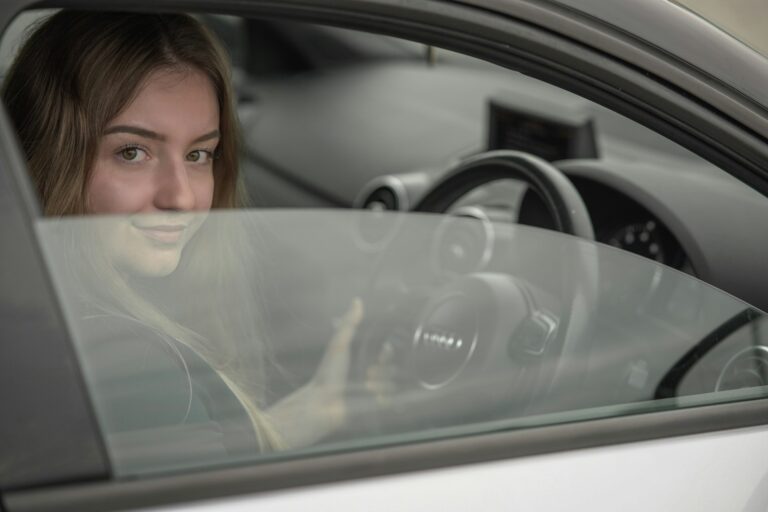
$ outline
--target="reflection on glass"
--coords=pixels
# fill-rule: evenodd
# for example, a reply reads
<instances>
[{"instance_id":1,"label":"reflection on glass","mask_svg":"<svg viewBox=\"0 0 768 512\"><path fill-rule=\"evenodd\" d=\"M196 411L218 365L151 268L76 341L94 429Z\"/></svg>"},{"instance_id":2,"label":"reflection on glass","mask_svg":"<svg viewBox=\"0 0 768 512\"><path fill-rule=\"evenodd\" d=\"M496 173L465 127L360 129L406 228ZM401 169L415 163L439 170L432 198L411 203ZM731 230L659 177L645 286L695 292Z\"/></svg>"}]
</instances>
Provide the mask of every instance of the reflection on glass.
<instances>
[{"instance_id":1,"label":"reflection on glass","mask_svg":"<svg viewBox=\"0 0 768 512\"><path fill-rule=\"evenodd\" d=\"M37 227L86 372L87 381L119 475L128 475L275 457L303 450L335 450L504 428L509 429L749 398L765 393L768 352L762 313L691 276L621 250L541 229L473 218L357 211L274 210L218 212L197 216L168 214L171 221L195 222L199 229L184 244L129 241L109 236L142 219L116 216L41 220ZM167 274L109 271L110 260L130 258L147 262L179 249L178 265ZM458 250L485 255L472 265L454 265ZM711 341L748 310L746 323ZM692 362L685 358L698 350L707 356ZM381 244L370 243L377 233L387 233ZM659 389L672 381L672 392ZM493 243L481 251L476 244Z\"/></svg>"}]
</instances>

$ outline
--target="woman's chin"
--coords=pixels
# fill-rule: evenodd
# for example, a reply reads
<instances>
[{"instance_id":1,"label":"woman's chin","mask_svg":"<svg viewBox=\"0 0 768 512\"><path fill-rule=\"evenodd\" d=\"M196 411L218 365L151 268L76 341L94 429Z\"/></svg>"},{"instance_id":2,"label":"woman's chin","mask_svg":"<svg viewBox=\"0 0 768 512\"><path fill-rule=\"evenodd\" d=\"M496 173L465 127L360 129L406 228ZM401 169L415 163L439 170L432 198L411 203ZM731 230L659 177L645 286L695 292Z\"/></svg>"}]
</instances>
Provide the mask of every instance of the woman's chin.
<instances>
[{"instance_id":1,"label":"woman's chin","mask_svg":"<svg viewBox=\"0 0 768 512\"><path fill-rule=\"evenodd\" d=\"M159 230L137 229L133 223L118 222L112 225L113 229L107 237L107 245L111 258L119 269L129 275L136 277L164 277L174 272L179 265L183 250L193 230L185 230L178 232L171 232Z\"/></svg>"},{"instance_id":2,"label":"woman's chin","mask_svg":"<svg viewBox=\"0 0 768 512\"><path fill-rule=\"evenodd\" d=\"M146 252L142 250L143 254L132 254L130 258L123 258L119 267L126 273L135 277L166 277L175 271L179 265L181 253L180 247L178 250L159 250Z\"/></svg>"}]
</instances>

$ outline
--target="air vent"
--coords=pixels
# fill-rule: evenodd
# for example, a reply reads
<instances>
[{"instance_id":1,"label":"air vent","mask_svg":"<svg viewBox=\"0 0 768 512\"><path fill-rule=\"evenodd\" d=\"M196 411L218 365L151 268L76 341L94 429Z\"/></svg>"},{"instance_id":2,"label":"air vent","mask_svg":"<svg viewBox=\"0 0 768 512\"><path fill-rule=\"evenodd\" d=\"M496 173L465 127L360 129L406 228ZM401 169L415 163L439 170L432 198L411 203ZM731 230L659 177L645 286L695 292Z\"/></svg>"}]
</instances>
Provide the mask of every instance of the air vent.
<instances>
[{"instance_id":1,"label":"air vent","mask_svg":"<svg viewBox=\"0 0 768 512\"><path fill-rule=\"evenodd\" d=\"M400 202L394 191L389 186L382 186L377 188L367 196L362 205L363 209L375 210L379 211L384 210L390 210L394 211L399 210Z\"/></svg>"},{"instance_id":2,"label":"air vent","mask_svg":"<svg viewBox=\"0 0 768 512\"><path fill-rule=\"evenodd\" d=\"M356 207L367 211L359 215L358 219L356 240L360 248L366 251L375 252L382 250L394 239L403 221L402 217L392 213L408 209L406 192L401 182L395 176L382 176L368 184L363 190L354 203Z\"/></svg>"},{"instance_id":3,"label":"air vent","mask_svg":"<svg viewBox=\"0 0 768 512\"><path fill-rule=\"evenodd\" d=\"M494 250L495 240L494 227L481 207L468 206L456 209L438 226L434 241L431 249L433 262L436 268L448 274L467 274L481 270L489 262Z\"/></svg>"},{"instance_id":4,"label":"air vent","mask_svg":"<svg viewBox=\"0 0 768 512\"><path fill-rule=\"evenodd\" d=\"M427 172L419 171L405 174L381 175L365 185L353 203L355 208L383 211L408 211L433 181Z\"/></svg>"}]
</instances>

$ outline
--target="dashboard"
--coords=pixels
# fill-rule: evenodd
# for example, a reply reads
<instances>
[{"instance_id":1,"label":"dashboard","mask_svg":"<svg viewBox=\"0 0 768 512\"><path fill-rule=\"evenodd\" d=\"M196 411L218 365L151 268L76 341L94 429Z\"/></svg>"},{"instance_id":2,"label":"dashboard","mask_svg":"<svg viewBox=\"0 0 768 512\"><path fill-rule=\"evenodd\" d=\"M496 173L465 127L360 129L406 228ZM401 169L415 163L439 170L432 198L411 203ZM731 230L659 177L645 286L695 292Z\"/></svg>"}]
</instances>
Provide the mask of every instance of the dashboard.
<instances>
[{"instance_id":1,"label":"dashboard","mask_svg":"<svg viewBox=\"0 0 768 512\"><path fill-rule=\"evenodd\" d=\"M435 64L424 63L420 47L398 55L370 58L358 53L354 60L283 76L253 77L240 83L240 97L255 98L238 106L246 140L245 181L259 207L349 208L399 212L417 212L424 199L444 187L459 166L493 151L516 151L543 159L570 183L583 205L600 251L615 251L621 262L638 261L654 263L611 267L611 279L601 279L599 305L607 318L630 311L629 304L636 305L635 315L604 327L603 349L609 350L618 339L636 343L639 359L598 372L610 380L608 388L629 375L643 374L643 368L666 368L677 355L642 347L650 339L665 340L658 347L685 347L712 326L687 331L679 326L698 322L716 307L698 300L711 285L761 310L768 310L768 274L761 271L768 256L768 243L754 219L768 219L766 199L722 170L650 130L588 100L523 75L442 50ZM473 229L462 223L439 225L422 253L404 259L409 265L394 265L393 272L411 271L413 260L424 259L423 275L438 280L447 274L467 275L493 268L489 246L503 238L493 226L520 224L549 229L557 227L547 203L522 179L502 179L467 190L444 205L443 213L482 220ZM361 217L366 224L359 244L375 254L397 236L397 223ZM323 35L338 42L352 34L323 30ZM739 366L724 357L711 367L721 369ZM658 316L668 320L662 327L647 320ZM307 53L334 47L312 44ZM658 279L671 273L681 279Z\"/></svg>"},{"instance_id":2,"label":"dashboard","mask_svg":"<svg viewBox=\"0 0 768 512\"><path fill-rule=\"evenodd\" d=\"M696 275L689 258L679 241L666 225L655 215L642 205L625 194L596 180L574 175L571 180L586 204L595 232L595 240L608 245L631 252L692 275ZM553 229L552 223L540 198L531 192L524 196L518 215L518 221L523 224L549 229Z\"/></svg>"},{"instance_id":3,"label":"dashboard","mask_svg":"<svg viewBox=\"0 0 768 512\"><path fill-rule=\"evenodd\" d=\"M531 101L518 111L492 96L488 101L486 150L507 149L537 156L549 162L571 182L586 206L596 241L643 257L693 276L724 290L761 309L768 309L768 275L743 271L761 268L763 258L768 257L768 242L747 229L756 218L768 218L768 210L763 197L725 173L705 162L647 150L640 146L621 152L608 150L600 155L595 119L575 109L570 112L558 111L558 117L542 114ZM463 214L470 208L479 207L494 220L510 221L546 229L556 229L552 215L541 196L524 181L501 179L480 186L455 199L446 212L456 210ZM407 211L444 184L461 162L482 155L482 151L464 158L452 160L443 169L379 176L365 185L355 201L355 207ZM553 156L566 158L553 161L547 159Z\"/></svg>"},{"instance_id":4,"label":"dashboard","mask_svg":"<svg viewBox=\"0 0 768 512\"><path fill-rule=\"evenodd\" d=\"M413 210L449 214L431 236L429 267L407 270L429 283L443 282L446 286L429 300L436 313L422 315L415 343L433 364L443 349L430 347L444 337L433 333L449 332L448 338L484 340L491 347L505 344L486 340L504 336L462 332L467 325L496 325L490 320L478 321L482 311L494 311L501 296L508 312L498 314L496 322L521 309L530 313L515 329L497 327L492 333L514 332L529 354L556 365L551 347L561 344L601 355L592 361L606 361L590 368L570 361L567 376L560 384L561 400L578 400L567 393L568 383L582 375L590 375L584 386L595 386L587 395L610 401L606 388L623 402L749 388L767 384L768 352L756 334L765 323L762 313L724 294L718 299L709 285L714 279L742 295L753 293L753 305L766 300L762 290L730 279L710 249L716 240L700 234L720 231L719 243L732 243L726 223L714 223L686 201L662 201L680 191L705 196L715 182L706 179L686 181L680 189L653 180L657 166L575 159L555 164L583 201L599 249L592 256L569 244L567 254L558 254L557 244L526 231L510 233L505 227L515 223L550 230L570 232L559 225L538 186L508 177L472 182L462 178L463 174L489 174L484 166L502 157L516 158L523 153L491 151L474 156L453 167L423 190ZM378 181L360 205L377 211L408 203L409 177L390 176ZM447 314L439 310L454 296L472 296L469 305L455 306ZM494 280L497 275L519 276L523 278L512 291ZM592 312L590 326L574 327L581 310ZM438 364L439 368L464 368L469 360L455 355L458 362ZM744 214L758 215L761 203L745 202ZM412 366L428 376L431 366L415 357ZM583 284L580 291L557 289L572 279ZM566 324L578 341L557 338ZM562 297L587 297L583 304L570 303ZM491 291L484 294L472 290L479 281ZM473 322L466 321L467 311L472 311ZM476 219L475 223L447 220ZM449 198L448 202L435 199L435 195ZM408 345L408 335L399 345ZM732 254L733 261L744 255ZM761 239L753 247L760 250Z\"/></svg>"}]
</instances>

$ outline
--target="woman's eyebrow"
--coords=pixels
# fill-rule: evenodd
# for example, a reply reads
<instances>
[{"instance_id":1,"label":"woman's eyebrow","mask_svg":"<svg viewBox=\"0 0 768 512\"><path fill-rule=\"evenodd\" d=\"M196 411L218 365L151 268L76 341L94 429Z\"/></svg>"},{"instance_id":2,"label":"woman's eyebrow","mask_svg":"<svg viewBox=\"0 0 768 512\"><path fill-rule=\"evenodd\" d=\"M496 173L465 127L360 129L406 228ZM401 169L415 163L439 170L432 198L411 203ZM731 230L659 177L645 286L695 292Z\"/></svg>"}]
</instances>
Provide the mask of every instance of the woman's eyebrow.
<instances>
[{"instance_id":1,"label":"woman's eyebrow","mask_svg":"<svg viewBox=\"0 0 768 512\"><path fill-rule=\"evenodd\" d=\"M107 135L117 133L127 133L137 135L145 138L164 141L165 137L156 132L135 126L125 125L117 125L109 128L104 131L104 135Z\"/></svg>"},{"instance_id":2,"label":"woman's eyebrow","mask_svg":"<svg viewBox=\"0 0 768 512\"><path fill-rule=\"evenodd\" d=\"M193 141L193 143L197 143L217 138L221 135L218 129L216 129L203 135L197 138Z\"/></svg>"},{"instance_id":3,"label":"woman's eyebrow","mask_svg":"<svg viewBox=\"0 0 768 512\"><path fill-rule=\"evenodd\" d=\"M134 126L126 125L117 125L109 128L104 131L104 135L108 135L116 133L127 133L137 135L146 138L161 141L165 141L166 137L154 131ZM197 143L220 137L219 129L215 129L194 139L192 142Z\"/></svg>"}]
</instances>

